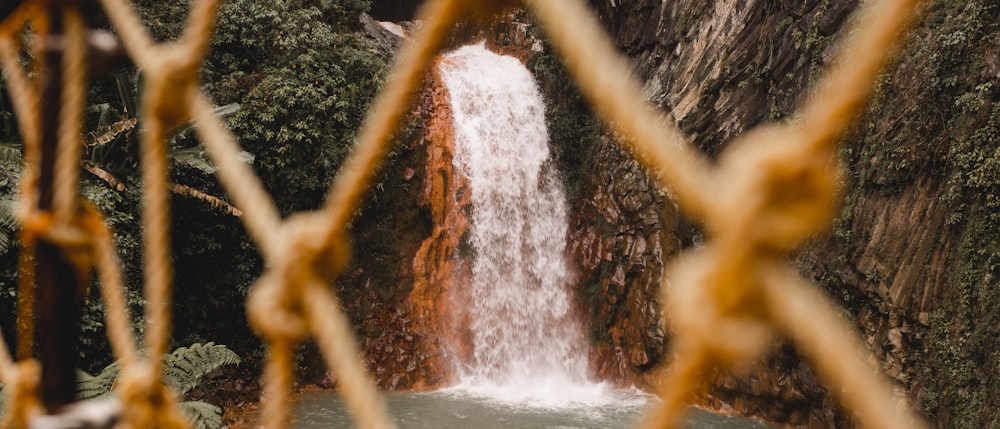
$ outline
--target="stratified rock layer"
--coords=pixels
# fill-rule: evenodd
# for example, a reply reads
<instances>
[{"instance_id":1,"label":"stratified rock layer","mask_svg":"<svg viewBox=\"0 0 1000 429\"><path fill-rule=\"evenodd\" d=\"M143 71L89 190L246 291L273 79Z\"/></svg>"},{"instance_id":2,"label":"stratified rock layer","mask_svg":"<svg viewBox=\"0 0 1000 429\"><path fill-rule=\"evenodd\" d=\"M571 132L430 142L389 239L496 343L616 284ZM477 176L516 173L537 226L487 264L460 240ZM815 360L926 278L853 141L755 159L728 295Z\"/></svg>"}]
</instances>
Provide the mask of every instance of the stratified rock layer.
<instances>
[{"instance_id":1,"label":"stratified rock layer","mask_svg":"<svg viewBox=\"0 0 1000 429\"><path fill-rule=\"evenodd\" d=\"M856 323L859 335L884 373L897 383L896 395L909 399L937 427L988 427L999 424L997 390L1000 358L995 343L1000 297L995 292L1000 272L1000 201L1000 149L1000 59L1000 5L987 0L948 1L928 1L912 36L892 67L879 79L870 111L846 137L841 153L845 165L844 206L829 233L816 238L794 257L802 271L831 296ZM647 98L666 110L704 153L717 155L731 138L763 122L785 120L834 57L857 0L754 1L633 1L591 1L622 51L634 59L636 73L643 79ZM717 408L730 409L797 427L849 427L853 424L822 382L787 344L739 376L717 373L701 402ZM581 276L600 286L597 294L585 293L595 307L593 332L600 350L621 350L602 370L627 380L649 379L650 367L632 356L650 355L666 342L660 333L632 329L636 319L606 314L639 314L658 295L649 291L647 275L638 270L621 285L627 252L619 249L597 259L584 251ZM649 181L640 175L628 185L616 170L628 157L612 158L602 149L584 187L619 196L612 202L591 192L579 202L581 248L592 249L597 241L615 242L646 222L627 218L628 226L599 224L612 219L625 194L614 189L646 189ZM698 235L682 220L674 229L664 223L664 243L696 244ZM597 217L599 227L589 226L587 210L609 214ZM600 335L606 325L609 332L627 332L623 339ZM606 231L607 240L591 239L594 228ZM675 249L667 248L653 257L668 256ZM649 302L621 297L650 296Z\"/></svg>"},{"instance_id":2,"label":"stratified rock layer","mask_svg":"<svg viewBox=\"0 0 1000 429\"><path fill-rule=\"evenodd\" d=\"M621 49L633 59L636 73L645 83L645 96L668 112L697 145L711 156L719 152L729 140L758 123L781 118L794 107L815 72L829 59L827 38L838 30L855 5L849 2L773 2L755 1L675 2L641 1L624 4L603 2L595 6ZM683 247L695 246L703 237L691 223L680 218L672 202L652 186L649 179L628 154L604 142L591 161L575 214L580 228L574 236L586 300L591 312L598 372L623 384L655 385L660 367L668 358L669 335L660 327L669 324L669 314L661 319L660 282L663 266ZM837 425L842 421L822 384L788 346L738 377L718 372L708 381L716 386L705 392L700 402L713 408L730 409L791 425L820 427Z\"/></svg>"},{"instance_id":3,"label":"stratified rock layer","mask_svg":"<svg viewBox=\"0 0 1000 429\"><path fill-rule=\"evenodd\" d=\"M675 234L678 220L672 205L653 185L637 162L609 138L601 140L589 167L593 175L581 188L581 199L573 211L570 236L570 253L577 266L577 281L585 314L589 315L589 329L593 344L592 363L599 378L613 381L620 385L649 385L643 378L644 373L664 359L665 332L660 314L660 279L666 257L673 255L681 246Z\"/></svg>"}]
</instances>

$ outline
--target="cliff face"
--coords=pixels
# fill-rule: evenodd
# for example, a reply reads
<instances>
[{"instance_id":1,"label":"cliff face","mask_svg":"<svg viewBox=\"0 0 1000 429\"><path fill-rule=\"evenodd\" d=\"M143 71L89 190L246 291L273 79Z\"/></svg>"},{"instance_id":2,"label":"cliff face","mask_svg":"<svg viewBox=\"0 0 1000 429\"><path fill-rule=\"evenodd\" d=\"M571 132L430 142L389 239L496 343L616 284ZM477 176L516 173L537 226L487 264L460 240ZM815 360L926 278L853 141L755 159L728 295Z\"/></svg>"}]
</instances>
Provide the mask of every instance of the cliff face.
<instances>
[{"instance_id":1,"label":"cliff face","mask_svg":"<svg viewBox=\"0 0 1000 429\"><path fill-rule=\"evenodd\" d=\"M855 2L816 2L668 2L648 1L593 4L622 51L633 59L635 71L645 83L645 96L670 113L697 145L711 156L719 152L727 141L760 122L780 119L792 110L813 77L831 57L830 43L855 6ZM591 320L599 373L623 383L647 384L655 381L657 365L668 360L669 334L658 328L665 323L659 312L659 279L665 262L682 247L692 246L702 238L690 221L680 219L673 204L651 188L649 179L623 151L603 144L589 162L581 194L574 213L579 228L573 237L583 279L583 293L593 316ZM763 359L746 377L732 377L721 372L712 376L713 387L700 401L713 408L730 409L786 424L817 427L841 426L842 420L825 388L789 346ZM642 235L654 232L655 241ZM597 258L591 248L603 252Z\"/></svg>"},{"instance_id":2,"label":"cliff face","mask_svg":"<svg viewBox=\"0 0 1000 429\"><path fill-rule=\"evenodd\" d=\"M467 178L454 170L455 141L453 120L448 92L436 73L429 88L425 93L423 104L431 106L427 132L422 142L427 158L423 186L418 203L431 211L433 222L433 228L429 237L423 240L413 259L414 288L410 295L417 319L421 321L423 337L429 340L439 361L424 370L434 372L436 379L423 381L425 387L440 387L450 373L451 363L444 361L469 341L457 341L454 332L469 324L463 320L467 315L454 306L453 292L467 283L471 274L462 258L463 240L468 230L471 192Z\"/></svg>"},{"instance_id":3,"label":"cliff face","mask_svg":"<svg viewBox=\"0 0 1000 429\"><path fill-rule=\"evenodd\" d=\"M636 73L646 84L644 89L648 99L667 110L699 146L710 153L717 153L723 143L761 121L780 118L789 114L814 75L833 56L830 42L856 5L857 1L831 1L817 0L795 1L687 1L667 2L640 0L635 2L601 2L595 5L622 51L632 58Z\"/></svg>"},{"instance_id":4,"label":"cliff face","mask_svg":"<svg viewBox=\"0 0 1000 429\"><path fill-rule=\"evenodd\" d=\"M1000 86L1000 26L1000 7L991 1L930 1L906 47L880 81L869 112L844 140L845 202L830 234L815 238L796 258L802 271L822 287L856 320L859 334L899 387L897 394L908 396L938 427L986 427L1000 420L995 410L1000 358L995 342L1000 266L1000 201ZM592 1L622 51L634 59L635 71L645 82L646 97L667 110L702 150L711 155L718 153L726 141L759 123L785 119L836 52L842 31L858 2L848 0L766 1ZM782 346L743 378L717 373L703 403L801 427L843 427L851 424L824 386L788 346ZM661 264L631 265L634 251L618 250L596 257L587 251L578 253L584 279L601 287L591 300L596 333L608 325L610 332L626 332L624 338L598 338L598 350L623 350L616 362L625 379L644 379L650 366L634 356L662 354L663 333L631 328L647 321L634 317L657 299L647 280ZM614 214L628 194L616 189L648 190L648 180L637 171L629 181L618 168L629 158L603 150L591 162L593 174L583 186L584 194L578 204L577 249L595 249L599 243L635 237L634 230L652 228L642 219ZM662 250L651 250L652 260L671 255L675 243L690 243L699 237L685 222L671 220L672 206L647 193L647 203L665 210L660 222ZM596 229L615 239L591 239Z\"/></svg>"},{"instance_id":5,"label":"cliff face","mask_svg":"<svg viewBox=\"0 0 1000 429\"><path fill-rule=\"evenodd\" d=\"M469 224L470 192L467 179L453 170L454 144L453 121L448 93L436 72L432 72L415 102L409 125L397 136L399 147L390 158L369 202L353 223L358 263L348 270L341 293L359 331L367 365L382 388L423 390L442 387L448 383L452 366L450 354L462 353L461 326L468 326L460 309L452 309L454 285L463 285L469 274L462 257L464 237Z\"/></svg>"},{"instance_id":6,"label":"cliff face","mask_svg":"<svg viewBox=\"0 0 1000 429\"><path fill-rule=\"evenodd\" d=\"M591 363L600 379L611 380L621 385L649 383L643 377L644 373L664 360L665 333L660 314L660 276L666 259L681 247L675 233L679 219L673 205L652 184L636 161L628 155L611 139L605 138L598 143L591 166L601 168L593 171L595 176L581 185L581 199L573 210L569 241L571 259L578 265L576 282L584 311L589 317L589 331L593 346Z\"/></svg>"},{"instance_id":7,"label":"cliff face","mask_svg":"<svg viewBox=\"0 0 1000 429\"><path fill-rule=\"evenodd\" d=\"M899 389L938 427L988 427L999 423L1000 348L994 343L1000 329L998 281L1000 271L1000 113L1000 6L990 0L930 1L897 61L880 79L869 111L846 137L842 147L844 203L828 234L817 237L793 257L803 273L826 291L856 323L858 333ZM658 365L668 360L669 336L659 309L659 276L671 256L703 239L694 222L680 218L672 202L594 120L525 14L515 12L486 35L491 44L525 59L545 92L550 135L571 196L570 256L575 263L579 305L587 319L595 371L601 377L626 385L651 383ZM717 154L731 138L762 122L785 120L834 55L857 0L764 1L760 0L591 1L622 51L631 57L649 98L673 116L706 154ZM462 185L450 170L446 110L441 110L442 88L426 90L418 108L419 123L427 124L386 168L386 190L370 211L383 215L360 216L354 226L359 235L359 260L380 262L359 264L350 276L359 288L343 291L364 335L370 363L385 388L431 387L448 378L440 336L443 278L463 272L454 257L462 252ZM788 344L780 346L743 377L715 373L701 403L799 427L850 427L852 423L823 384ZM361 265L391 267L374 273L361 270ZM369 243L396 243L384 248Z\"/></svg>"}]
</instances>

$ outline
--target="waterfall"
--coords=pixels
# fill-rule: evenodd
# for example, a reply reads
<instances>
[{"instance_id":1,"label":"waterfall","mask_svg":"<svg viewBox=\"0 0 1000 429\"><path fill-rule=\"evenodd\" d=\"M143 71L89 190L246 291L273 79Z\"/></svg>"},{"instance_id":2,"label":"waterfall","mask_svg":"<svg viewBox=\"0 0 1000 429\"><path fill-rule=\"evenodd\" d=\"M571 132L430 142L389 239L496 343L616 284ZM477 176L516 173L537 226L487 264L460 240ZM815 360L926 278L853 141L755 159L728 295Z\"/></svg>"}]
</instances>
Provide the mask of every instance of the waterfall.
<instances>
[{"instance_id":1,"label":"waterfall","mask_svg":"<svg viewBox=\"0 0 1000 429\"><path fill-rule=\"evenodd\" d=\"M454 121L455 148L454 169L468 179L471 195L470 229L465 239L471 278L468 284L458 285L468 302L462 303L469 315L467 330L472 353L457 365L462 387L488 395L514 401L565 401L582 392L592 392L597 385L589 381L585 339L571 308L566 258L567 210L564 191L551 163L544 115L545 107L531 74L516 58L494 54L481 45L471 45L447 54L440 65L441 77L449 93Z\"/></svg>"}]
</instances>

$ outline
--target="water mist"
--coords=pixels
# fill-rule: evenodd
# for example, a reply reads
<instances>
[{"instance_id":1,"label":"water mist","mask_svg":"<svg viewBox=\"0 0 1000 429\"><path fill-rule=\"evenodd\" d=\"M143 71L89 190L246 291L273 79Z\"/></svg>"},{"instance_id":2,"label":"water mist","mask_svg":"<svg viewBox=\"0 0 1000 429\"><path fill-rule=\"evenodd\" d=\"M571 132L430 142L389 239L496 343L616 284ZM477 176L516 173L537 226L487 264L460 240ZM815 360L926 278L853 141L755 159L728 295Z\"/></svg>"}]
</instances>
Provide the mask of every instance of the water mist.
<instances>
[{"instance_id":1,"label":"water mist","mask_svg":"<svg viewBox=\"0 0 1000 429\"><path fill-rule=\"evenodd\" d=\"M442 78L450 94L455 136L454 170L469 179L472 207L467 244L472 248L467 263L472 275L465 291L472 354L457 366L462 389L506 401L563 403L597 394L602 386L589 381L585 339L578 321L573 317L566 262L567 206L563 187L551 165L543 102L531 74L516 58L497 55L481 45L466 46L446 55L440 66Z\"/></svg>"}]
</instances>

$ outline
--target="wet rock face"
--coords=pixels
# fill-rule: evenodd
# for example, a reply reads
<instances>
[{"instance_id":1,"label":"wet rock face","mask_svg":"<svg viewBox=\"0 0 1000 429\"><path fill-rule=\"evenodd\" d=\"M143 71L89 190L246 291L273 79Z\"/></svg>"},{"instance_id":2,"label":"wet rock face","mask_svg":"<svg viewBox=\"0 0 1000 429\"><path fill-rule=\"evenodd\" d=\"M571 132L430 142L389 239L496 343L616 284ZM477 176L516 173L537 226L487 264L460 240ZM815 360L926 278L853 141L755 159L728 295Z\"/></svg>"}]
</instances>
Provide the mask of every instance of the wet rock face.
<instances>
[{"instance_id":1,"label":"wet rock face","mask_svg":"<svg viewBox=\"0 0 1000 429\"><path fill-rule=\"evenodd\" d=\"M997 236L1000 182L985 169L997 164L1000 129L1000 93L992 83L999 77L1000 8L994 1L929 1L906 48L878 83L870 111L845 138L841 152L845 170L844 205L829 234L817 237L794 256L801 271L828 294L856 324L859 335L885 374L897 382L897 396L909 398L936 427L987 427L1000 421L996 415L1000 360L995 343L999 303L994 285L1000 274L1000 240ZM730 138L760 123L786 118L833 57L857 0L739 1L591 0L621 50L634 60L636 73L644 80L646 96L673 116L698 147L711 156L719 153ZM705 394L702 402L798 427L850 427L850 419L806 364L786 344L738 377L718 372L711 377L715 386ZM621 298L617 288L619 253L604 268L591 253L582 252L581 277L606 288L607 311L595 310L594 321L630 334L621 344L641 344L608 359L643 375L647 368L632 364L627 356L663 345L663 336L614 327L634 325L602 314L636 314L644 304ZM611 220L624 198L609 202L598 193L587 195L579 216ZM605 160L588 177L588 188L612 194L615 161ZM664 234L688 242L683 221L674 229L663 223ZM592 227L582 226L576 241L596 244ZM627 278L625 290L645 289L644 283ZM613 225L604 229L618 233L630 227ZM633 184L635 190L649 186L642 178ZM587 206L608 216L586 215Z\"/></svg>"},{"instance_id":2,"label":"wet rock face","mask_svg":"<svg viewBox=\"0 0 1000 429\"><path fill-rule=\"evenodd\" d=\"M450 375L451 365L445 361L451 352L462 353L461 345L470 343L454 337L455 327L470 326L462 319L470 316L459 309L452 309L453 301L449 295L452 285L464 285L470 276L469 267L462 263L461 253L467 250L467 245L463 246L463 239L468 231L471 208L471 192L467 178L455 172L453 161L455 153L454 119L451 110L448 92L436 71L430 85L422 98L422 105L427 107L427 131L421 143L428 156L418 205L430 210L433 222L431 234L422 241L413 259L414 288L410 294L414 317L420 321L422 337L426 339L424 346L430 348L437 360L423 370L434 376L421 382L417 387L441 387Z\"/></svg>"},{"instance_id":3,"label":"wet rock face","mask_svg":"<svg viewBox=\"0 0 1000 429\"><path fill-rule=\"evenodd\" d=\"M799 268L843 308L884 373L898 382L897 394L917 404L937 427L990 427L1000 421L993 410L1000 409L1000 352L995 344L1000 318L996 279L1000 277L1000 215L997 142L1000 135L1000 59L1000 9L993 0L932 0L906 50L880 82L870 111L845 138L841 153L845 166L844 205L829 234L819 236L793 256ZM786 118L832 58L856 0L675 0L590 0L622 51L634 60L636 73L644 80L647 97L672 115L700 149L714 157L731 138L761 123ZM463 273L451 257L462 252L462 186L453 177L449 147L431 150L428 140L446 140L451 117L434 107L447 98L433 88L418 103L420 122L432 124L389 166L387 188L406 190L387 197L383 216L359 216L355 231L387 231L392 234L363 232L356 236L358 263L341 295L363 333L369 364L385 388L432 387L448 379L440 336L442 299L441 279ZM669 360L669 334L660 311L660 276L673 255L701 239L691 222L680 218L667 195L656 189L634 161L606 135L581 157L582 179L571 202L570 255L574 263L579 308L593 344L592 361L597 376L626 385L652 383L658 365ZM836 399L789 345L782 345L743 374L713 373L700 403L802 428L851 427L849 416L837 407ZM525 58L539 53L519 14L512 23L500 23L488 41L528 40L509 52ZM378 251L364 250L372 242L396 243ZM566 146L560 155L570 159L576 146Z\"/></svg>"},{"instance_id":4,"label":"wet rock face","mask_svg":"<svg viewBox=\"0 0 1000 429\"><path fill-rule=\"evenodd\" d=\"M411 119L414 129L398 133L405 139L398 142L397 155L389 159L369 203L354 221L355 261L340 280L343 285L340 294L358 331L367 366L381 388L389 390L402 389L422 390L440 387L447 382L450 366L445 360L443 332L450 320L441 319L449 304L445 294L451 282L460 281L464 272L455 257L468 222L464 212L468 209L467 185L462 177L452 174L454 139L447 90L433 74L417 97Z\"/></svg>"},{"instance_id":5,"label":"wet rock face","mask_svg":"<svg viewBox=\"0 0 1000 429\"><path fill-rule=\"evenodd\" d=\"M781 118L792 111L812 77L831 57L828 44L856 6L857 0L815 0L793 1L751 0L680 1L641 0L625 2L615 0L591 1L621 50L634 60L636 74L645 82L646 98L671 112L674 118L698 146L710 153L717 153L725 142L761 121Z\"/></svg>"},{"instance_id":6,"label":"wet rock face","mask_svg":"<svg viewBox=\"0 0 1000 429\"><path fill-rule=\"evenodd\" d=\"M673 205L653 185L638 163L609 138L601 140L588 169L595 174L581 186L581 198L573 209L570 227L569 250L573 263L577 266L576 279L583 314L588 315L588 328L593 347L590 361L599 378L621 385L646 385L645 374L655 365L663 360L665 348L665 334L660 313L659 282L665 259L676 252L681 245L674 233L678 219Z\"/></svg>"},{"instance_id":7,"label":"wet rock face","mask_svg":"<svg viewBox=\"0 0 1000 429\"><path fill-rule=\"evenodd\" d=\"M828 43L856 5L856 1L744 2L718 0L713 2L640 0L636 2L591 2L622 51L632 58L648 99L671 113L697 146L711 156L721 151L725 142L760 123L781 118L792 111L812 78L830 58ZM572 234L573 254L579 262L584 307L591 311L591 332L595 342L594 359L598 374L623 384L654 385L659 365L668 361L669 334L661 327L669 324L669 315L660 314L660 277L664 266L681 248L693 245L701 238L689 222L681 219L673 203L656 189L630 156L605 140L593 160L575 214L578 228ZM784 346L737 377L720 371L709 376L714 387L703 393L700 402L711 407L732 410L799 427L840 427L845 420L825 388L791 347Z\"/></svg>"}]
</instances>

